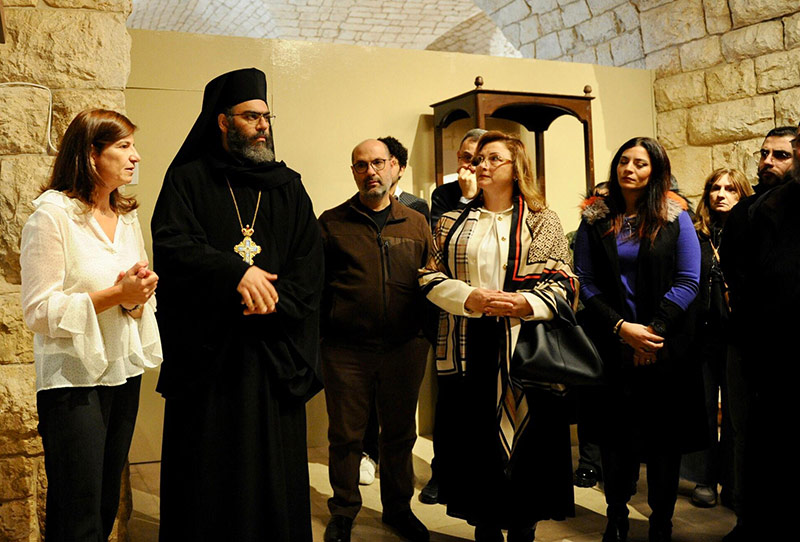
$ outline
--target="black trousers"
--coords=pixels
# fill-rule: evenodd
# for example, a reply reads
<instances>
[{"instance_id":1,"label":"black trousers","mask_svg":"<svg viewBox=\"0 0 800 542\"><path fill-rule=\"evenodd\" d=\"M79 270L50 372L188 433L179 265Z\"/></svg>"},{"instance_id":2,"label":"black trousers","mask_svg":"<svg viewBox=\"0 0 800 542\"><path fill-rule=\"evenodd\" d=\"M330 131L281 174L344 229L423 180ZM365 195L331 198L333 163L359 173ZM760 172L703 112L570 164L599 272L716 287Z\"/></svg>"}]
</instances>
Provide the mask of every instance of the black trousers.
<instances>
[{"instance_id":1,"label":"black trousers","mask_svg":"<svg viewBox=\"0 0 800 542\"><path fill-rule=\"evenodd\" d=\"M138 408L141 377L137 376L118 386L72 387L40 391L37 395L38 427L43 443L48 484L46 504L46 542L106 542L111 532L119 504L121 476L131 443Z\"/></svg>"},{"instance_id":2,"label":"black trousers","mask_svg":"<svg viewBox=\"0 0 800 542\"><path fill-rule=\"evenodd\" d=\"M648 504L652 511L649 520L651 528L671 530L671 519L673 515L677 496L681 455L677 452L667 451L647 450L641 458L647 464ZM610 519L614 519L628 516L627 504L631 497L632 485L638 474L640 457L637 452L629 448L624 449L605 446L601 446L606 500L608 506L607 514Z\"/></svg>"},{"instance_id":3,"label":"black trousers","mask_svg":"<svg viewBox=\"0 0 800 542\"><path fill-rule=\"evenodd\" d=\"M414 487L412 451L416 438L416 409L420 386L424 375L429 345L424 339L415 338L407 342L378 352L365 351L322 344L323 372L329 421L329 473L333 494L327 503L331 514L355 518L362 505L358 482L364 435L373 398L377 400L379 423L381 497L384 515L393 515L409 509Z\"/></svg>"}]
</instances>

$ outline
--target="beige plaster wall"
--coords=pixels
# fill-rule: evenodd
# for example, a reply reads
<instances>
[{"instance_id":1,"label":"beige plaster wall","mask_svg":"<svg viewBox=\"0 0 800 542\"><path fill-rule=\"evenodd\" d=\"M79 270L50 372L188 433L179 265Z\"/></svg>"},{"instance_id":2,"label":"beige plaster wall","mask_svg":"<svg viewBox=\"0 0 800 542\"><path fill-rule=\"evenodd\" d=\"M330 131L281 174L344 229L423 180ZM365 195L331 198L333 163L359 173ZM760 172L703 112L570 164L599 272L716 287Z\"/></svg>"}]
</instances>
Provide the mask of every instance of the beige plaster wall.
<instances>
[{"instance_id":1,"label":"beige plaster wall","mask_svg":"<svg viewBox=\"0 0 800 542\"><path fill-rule=\"evenodd\" d=\"M625 140L635 135L654 135L651 71L448 53L273 40L263 40L132 30L131 73L125 93L128 113L139 128L136 141L142 157L139 186L134 187L142 206L139 214L144 225L149 219L164 173L199 111L204 85L216 75L235 68L254 66L267 72L270 104L277 117L274 125L277 156L302 174L317 214L342 202L356 191L349 169L350 150L362 139L392 134L410 149L409 169L400 186L426 198L432 189L434 174L431 104L472 89L475 75L484 76L485 88L580 95L586 83L593 87L594 145L597 179L604 180L612 152ZM577 208L584 185L581 123L571 117L557 121L545 138L549 204L560 214L566 231L577 228ZM143 400L135 449L132 458L156 457L160 427L160 399L153 394ZM325 445L327 421L321 395L309 404L309 443L313 446ZM451 168L456 147L469 123L461 120L445 133L445 148ZM420 410L420 432L428 432L431 426L430 381L425 381ZM517 129L508 123L496 124L505 129Z\"/></svg>"}]
</instances>

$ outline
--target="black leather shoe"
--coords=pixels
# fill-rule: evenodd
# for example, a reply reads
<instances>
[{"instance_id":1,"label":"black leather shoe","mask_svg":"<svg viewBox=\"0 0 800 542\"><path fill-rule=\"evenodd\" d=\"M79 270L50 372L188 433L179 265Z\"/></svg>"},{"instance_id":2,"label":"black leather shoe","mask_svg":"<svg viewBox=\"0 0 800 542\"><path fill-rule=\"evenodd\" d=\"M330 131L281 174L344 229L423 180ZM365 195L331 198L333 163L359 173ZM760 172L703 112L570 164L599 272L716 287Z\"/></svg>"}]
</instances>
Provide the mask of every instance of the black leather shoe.
<instances>
[{"instance_id":1,"label":"black leather shoe","mask_svg":"<svg viewBox=\"0 0 800 542\"><path fill-rule=\"evenodd\" d=\"M627 536L629 528L629 521L627 517L622 518L609 519L606 529L602 538L602 542L627 542Z\"/></svg>"},{"instance_id":2,"label":"black leather shoe","mask_svg":"<svg viewBox=\"0 0 800 542\"><path fill-rule=\"evenodd\" d=\"M402 537L412 542L429 542L430 538L429 532L422 522L416 517L410 509L399 513L390 515L384 514L382 518L383 523L395 530Z\"/></svg>"},{"instance_id":3,"label":"black leather shoe","mask_svg":"<svg viewBox=\"0 0 800 542\"><path fill-rule=\"evenodd\" d=\"M433 476L426 485L421 491L419 497L419 501L425 504L439 504L439 487L438 480Z\"/></svg>"},{"instance_id":4,"label":"black leather shoe","mask_svg":"<svg viewBox=\"0 0 800 542\"><path fill-rule=\"evenodd\" d=\"M512 528L508 530L507 538L507 542L534 542L535 538L535 530L536 528L535 525L533 527L521 528Z\"/></svg>"},{"instance_id":5,"label":"black leather shoe","mask_svg":"<svg viewBox=\"0 0 800 542\"><path fill-rule=\"evenodd\" d=\"M574 485L583 488L590 488L595 486L598 480L597 473L593 469L581 467L574 472Z\"/></svg>"},{"instance_id":6,"label":"black leather shoe","mask_svg":"<svg viewBox=\"0 0 800 542\"><path fill-rule=\"evenodd\" d=\"M483 525L478 525L475 527L474 538L475 542L504 542L503 534L501 528Z\"/></svg>"},{"instance_id":7,"label":"black leather shoe","mask_svg":"<svg viewBox=\"0 0 800 542\"><path fill-rule=\"evenodd\" d=\"M742 525L738 524L733 528L734 529L722 538L722 542L745 542L749 540L747 535Z\"/></svg>"},{"instance_id":8,"label":"black leather shoe","mask_svg":"<svg viewBox=\"0 0 800 542\"><path fill-rule=\"evenodd\" d=\"M665 528L654 528L650 527L648 537L648 542L671 542L671 529Z\"/></svg>"},{"instance_id":9,"label":"black leather shoe","mask_svg":"<svg viewBox=\"0 0 800 542\"><path fill-rule=\"evenodd\" d=\"M324 534L324 542L350 542L350 538L353 521L351 518L339 515L333 515L329 521Z\"/></svg>"}]
</instances>

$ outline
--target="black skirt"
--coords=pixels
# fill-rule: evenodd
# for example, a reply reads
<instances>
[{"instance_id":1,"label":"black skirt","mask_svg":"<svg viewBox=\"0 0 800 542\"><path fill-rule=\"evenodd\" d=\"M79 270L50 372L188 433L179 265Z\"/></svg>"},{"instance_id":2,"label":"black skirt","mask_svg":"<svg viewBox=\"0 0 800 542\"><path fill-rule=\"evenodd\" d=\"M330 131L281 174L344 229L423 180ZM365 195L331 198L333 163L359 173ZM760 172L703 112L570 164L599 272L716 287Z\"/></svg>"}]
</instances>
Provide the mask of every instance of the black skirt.
<instances>
[{"instance_id":1,"label":"black skirt","mask_svg":"<svg viewBox=\"0 0 800 542\"><path fill-rule=\"evenodd\" d=\"M574 515L574 502L570 435L567 404L564 399L546 391L528 392L527 397L531 418L528 426L514 453L513 465L507 476L498 430L498 419L496 411L497 372L504 325L493 318L469 319L467 331L467 367L463 376L445 376L439 378L440 415L437 419L437 434L440 438L437 449L437 460L440 466L440 499L447 503L447 515L467 520L470 524L492 526L507 529L529 527L539 520L552 519L561 520Z\"/></svg>"}]
</instances>

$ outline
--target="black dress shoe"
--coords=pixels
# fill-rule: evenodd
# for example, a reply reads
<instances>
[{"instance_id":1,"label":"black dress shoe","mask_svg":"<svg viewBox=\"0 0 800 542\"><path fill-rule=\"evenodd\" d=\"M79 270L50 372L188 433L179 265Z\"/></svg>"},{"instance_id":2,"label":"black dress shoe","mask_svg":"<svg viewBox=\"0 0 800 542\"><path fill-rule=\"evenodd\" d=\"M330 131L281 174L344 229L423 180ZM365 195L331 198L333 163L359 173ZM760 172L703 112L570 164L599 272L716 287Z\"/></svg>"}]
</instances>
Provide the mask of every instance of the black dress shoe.
<instances>
[{"instance_id":1,"label":"black dress shoe","mask_svg":"<svg viewBox=\"0 0 800 542\"><path fill-rule=\"evenodd\" d=\"M606 529L602 538L602 542L627 542L627 536L629 528L629 521L627 517L613 519L609 518Z\"/></svg>"},{"instance_id":2,"label":"black dress shoe","mask_svg":"<svg viewBox=\"0 0 800 542\"><path fill-rule=\"evenodd\" d=\"M507 538L507 542L534 542L535 538L535 532L536 526L524 528L512 528L508 530Z\"/></svg>"},{"instance_id":3,"label":"black dress shoe","mask_svg":"<svg viewBox=\"0 0 800 542\"><path fill-rule=\"evenodd\" d=\"M384 514L382 518L383 523L395 530L402 537L412 542L429 542L430 536L428 530L410 509L399 513L390 515Z\"/></svg>"},{"instance_id":4,"label":"black dress shoe","mask_svg":"<svg viewBox=\"0 0 800 542\"><path fill-rule=\"evenodd\" d=\"M353 521L351 518L339 515L333 515L329 521L324 534L324 542L350 542L350 538Z\"/></svg>"},{"instance_id":5,"label":"black dress shoe","mask_svg":"<svg viewBox=\"0 0 800 542\"><path fill-rule=\"evenodd\" d=\"M598 480L597 473L593 469L581 467L574 472L574 485L583 488L590 488L595 486Z\"/></svg>"},{"instance_id":6,"label":"black dress shoe","mask_svg":"<svg viewBox=\"0 0 800 542\"><path fill-rule=\"evenodd\" d=\"M734 529L722 538L722 542L745 542L749 540L747 535L742 525L738 524L733 528Z\"/></svg>"},{"instance_id":7,"label":"black dress shoe","mask_svg":"<svg viewBox=\"0 0 800 542\"><path fill-rule=\"evenodd\" d=\"M478 525L475 527L474 538L475 542L504 542L502 531L499 527L495 527L484 525Z\"/></svg>"},{"instance_id":8,"label":"black dress shoe","mask_svg":"<svg viewBox=\"0 0 800 542\"><path fill-rule=\"evenodd\" d=\"M671 528L654 528L650 527L648 537L648 542L671 542Z\"/></svg>"},{"instance_id":9,"label":"black dress shoe","mask_svg":"<svg viewBox=\"0 0 800 542\"><path fill-rule=\"evenodd\" d=\"M426 485L421 491L419 497L419 501L425 504L435 504L439 503L439 487L438 480L433 476Z\"/></svg>"}]
</instances>

